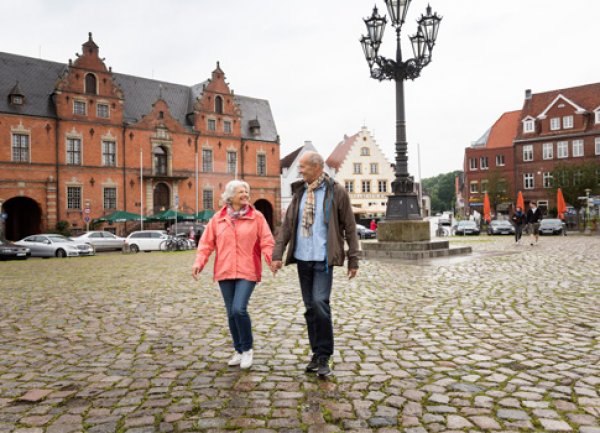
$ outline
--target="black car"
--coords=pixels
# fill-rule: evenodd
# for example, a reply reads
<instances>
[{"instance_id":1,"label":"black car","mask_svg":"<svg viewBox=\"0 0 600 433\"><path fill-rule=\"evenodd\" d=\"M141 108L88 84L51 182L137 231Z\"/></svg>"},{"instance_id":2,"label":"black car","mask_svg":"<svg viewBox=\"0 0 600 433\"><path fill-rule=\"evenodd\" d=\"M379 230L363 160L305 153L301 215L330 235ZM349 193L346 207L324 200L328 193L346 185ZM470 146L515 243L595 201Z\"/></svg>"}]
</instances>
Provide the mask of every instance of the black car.
<instances>
[{"instance_id":1,"label":"black car","mask_svg":"<svg viewBox=\"0 0 600 433\"><path fill-rule=\"evenodd\" d=\"M480 235L480 230L476 223L471 220L462 220L458 222L458 223L455 229L455 235Z\"/></svg>"},{"instance_id":2,"label":"black car","mask_svg":"<svg viewBox=\"0 0 600 433\"><path fill-rule=\"evenodd\" d=\"M31 256L31 252L29 248L24 247L5 240L0 240L0 260L19 259L24 260Z\"/></svg>"},{"instance_id":3,"label":"black car","mask_svg":"<svg viewBox=\"0 0 600 433\"><path fill-rule=\"evenodd\" d=\"M559 219L554 219L550 218L548 219L544 219L540 222L539 231L539 235L558 235L563 234L564 230L564 223Z\"/></svg>"},{"instance_id":4,"label":"black car","mask_svg":"<svg viewBox=\"0 0 600 433\"><path fill-rule=\"evenodd\" d=\"M361 239L371 239L376 238L376 232L360 224L356 224L356 228L358 237Z\"/></svg>"}]
</instances>

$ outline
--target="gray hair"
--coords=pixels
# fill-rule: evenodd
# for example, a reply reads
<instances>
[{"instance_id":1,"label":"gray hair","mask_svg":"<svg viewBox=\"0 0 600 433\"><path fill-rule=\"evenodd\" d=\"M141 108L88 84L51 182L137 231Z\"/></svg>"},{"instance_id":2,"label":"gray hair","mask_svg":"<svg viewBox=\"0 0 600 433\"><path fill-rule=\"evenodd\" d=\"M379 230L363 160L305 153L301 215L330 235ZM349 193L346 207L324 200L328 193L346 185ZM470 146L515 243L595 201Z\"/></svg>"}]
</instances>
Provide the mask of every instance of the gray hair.
<instances>
[{"instance_id":1,"label":"gray hair","mask_svg":"<svg viewBox=\"0 0 600 433\"><path fill-rule=\"evenodd\" d=\"M223 202L229 204L231 203L231 199L235 194L236 190L241 186L245 187L248 193L250 193L250 188L248 183L244 181L238 180L233 180L228 182L223 193L222 192L221 198Z\"/></svg>"},{"instance_id":2,"label":"gray hair","mask_svg":"<svg viewBox=\"0 0 600 433\"><path fill-rule=\"evenodd\" d=\"M306 153L306 160L309 164L318 166L322 168L324 168L324 159L319 153L311 151Z\"/></svg>"}]
</instances>

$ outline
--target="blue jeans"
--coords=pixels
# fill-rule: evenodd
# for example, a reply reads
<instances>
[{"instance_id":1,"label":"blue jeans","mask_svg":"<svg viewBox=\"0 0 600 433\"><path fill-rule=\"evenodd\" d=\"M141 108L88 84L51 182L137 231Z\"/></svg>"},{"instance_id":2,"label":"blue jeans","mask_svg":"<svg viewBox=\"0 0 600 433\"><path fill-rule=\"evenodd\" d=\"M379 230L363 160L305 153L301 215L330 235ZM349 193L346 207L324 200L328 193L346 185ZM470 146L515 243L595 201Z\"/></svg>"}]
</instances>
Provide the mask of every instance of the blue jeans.
<instances>
[{"instance_id":1,"label":"blue jeans","mask_svg":"<svg viewBox=\"0 0 600 433\"><path fill-rule=\"evenodd\" d=\"M253 348L253 340L250 317L247 311L247 306L256 282L242 279L234 279L230 280L220 280L219 284L226 307L229 327L233 342L234 348L239 354Z\"/></svg>"},{"instance_id":2,"label":"blue jeans","mask_svg":"<svg viewBox=\"0 0 600 433\"><path fill-rule=\"evenodd\" d=\"M332 319L330 304L330 298L332 287L333 271L333 267L327 267L325 261L298 261L297 266L303 300L306 310L304 315L306 320L309 340L312 352L318 357L328 357L332 356L334 349L334 343Z\"/></svg>"}]
</instances>

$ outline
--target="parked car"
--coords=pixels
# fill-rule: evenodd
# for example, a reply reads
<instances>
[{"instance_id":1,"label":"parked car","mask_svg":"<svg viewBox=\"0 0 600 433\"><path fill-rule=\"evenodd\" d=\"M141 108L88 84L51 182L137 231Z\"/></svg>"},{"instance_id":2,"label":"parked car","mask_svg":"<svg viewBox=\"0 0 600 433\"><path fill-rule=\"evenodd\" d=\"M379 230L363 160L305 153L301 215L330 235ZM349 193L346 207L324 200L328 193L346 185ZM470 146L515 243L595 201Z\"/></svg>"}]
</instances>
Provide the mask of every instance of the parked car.
<instances>
[{"instance_id":1,"label":"parked car","mask_svg":"<svg viewBox=\"0 0 600 433\"><path fill-rule=\"evenodd\" d=\"M125 243L125 238L117 236L107 231L90 231L82 235L74 238L75 241L87 243L93 246L96 251L117 250L121 250Z\"/></svg>"},{"instance_id":2,"label":"parked car","mask_svg":"<svg viewBox=\"0 0 600 433\"><path fill-rule=\"evenodd\" d=\"M376 237L376 231L370 229L360 224L356 224L356 228L358 237L361 239L371 239Z\"/></svg>"},{"instance_id":3,"label":"parked car","mask_svg":"<svg viewBox=\"0 0 600 433\"><path fill-rule=\"evenodd\" d=\"M455 231L455 235L480 235L480 230L475 221L467 220L462 220L458 222Z\"/></svg>"},{"instance_id":4,"label":"parked car","mask_svg":"<svg viewBox=\"0 0 600 433\"><path fill-rule=\"evenodd\" d=\"M125 248L130 250L131 252L136 253L140 251L159 251L162 242L170 238L164 230L143 230L141 231L133 231L126 239L125 244Z\"/></svg>"},{"instance_id":5,"label":"parked car","mask_svg":"<svg viewBox=\"0 0 600 433\"><path fill-rule=\"evenodd\" d=\"M539 235L547 235L545 234L554 235L558 235L563 234L565 229L564 224L560 219L554 219L550 218L548 219L544 219L540 222L539 231Z\"/></svg>"},{"instance_id":6,"label":"parked car","mask_svg":"<svg viewBox=\"0 0 600 433\"><path fill-rule=\"evenodd\" d=\"M487 229L487 235L508 235L515 234L515 229L513 225L509 221L505 220L492 220Z\"/></svg>"},{"instance_id":7,"label":"parked car","mask_svg":"<svg viewBox=\"0 0 600 433\"><path fill-rule=\"evenodd\" d=\"M94 247L85 243L74 241L64 236L56 234L40 234L29 236L15 243L18 245L24 246L30 249L32 257L68 257L90 255L95 255Z\"/></svg>"},{"instance_id":8,"label":"parked car","mask_svg":"<svg viewBox=\"0 0 600 433\"><path fill-rule=\"evenodd\" d=\"M24 260L31 256L31 252L29 248L21 246L5 240L0 240L0 260L19 259Z\"/></svg>"}]
</instances>

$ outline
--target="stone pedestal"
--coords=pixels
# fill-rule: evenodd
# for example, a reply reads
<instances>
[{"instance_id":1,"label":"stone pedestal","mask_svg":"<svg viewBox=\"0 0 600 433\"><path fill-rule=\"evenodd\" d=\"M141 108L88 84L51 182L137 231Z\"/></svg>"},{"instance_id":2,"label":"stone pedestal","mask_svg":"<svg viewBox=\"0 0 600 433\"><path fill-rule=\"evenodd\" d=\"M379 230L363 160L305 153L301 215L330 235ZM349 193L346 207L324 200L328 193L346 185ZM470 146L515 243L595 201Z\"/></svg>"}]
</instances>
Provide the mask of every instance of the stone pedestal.
<instances>
[{"instance_id":1,"label":"stone pedestal","mask_svg":"<svg viewBox=\"0 0 600 433\"><path fill-rule=\"evenodd\" d=\"M428 221L416 220L389 220L379 222L377 229L377 241L361 241L362 252L361 256L366 259L373 258L390 258L410 260L416 260L470 254L472 251L471 247L450 247L448 240L431 240L430 233L430 225Z\"/></svg>"}]
</instances>

